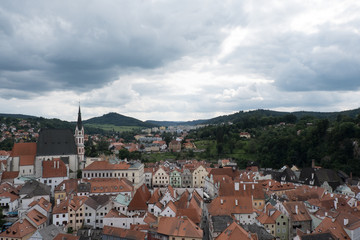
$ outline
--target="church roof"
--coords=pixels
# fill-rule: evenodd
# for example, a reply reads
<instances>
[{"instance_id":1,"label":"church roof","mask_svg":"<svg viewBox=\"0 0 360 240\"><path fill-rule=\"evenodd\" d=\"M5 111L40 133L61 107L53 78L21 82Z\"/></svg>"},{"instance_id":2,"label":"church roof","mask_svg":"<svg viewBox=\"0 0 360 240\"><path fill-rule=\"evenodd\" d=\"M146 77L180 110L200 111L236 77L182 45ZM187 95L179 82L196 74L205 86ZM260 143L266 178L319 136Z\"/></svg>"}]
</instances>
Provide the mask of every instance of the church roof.
<instances>
[{"instance_id":1,"label":"church roof","mask_svg":"<svg viewBox=\"0 0 360 240\"><path fill-rule=\"evenodd\" d=\"M77 126L78 130L81 130L83 126L82 125L81 113L80 106L79 107L78 115Z\"/></svg>"},{"instance_id":2,"label":"church roof","mask_svg":"<svg viewBox=\"0 0 360 240\"><path fill-rule=\"evenodd\" d=\"M40 156L65 155L77 155L77 150L73 133L70 129L42 129L39 134L39 137L37 147L37 155Z\"/></svg>"}]
</instances>

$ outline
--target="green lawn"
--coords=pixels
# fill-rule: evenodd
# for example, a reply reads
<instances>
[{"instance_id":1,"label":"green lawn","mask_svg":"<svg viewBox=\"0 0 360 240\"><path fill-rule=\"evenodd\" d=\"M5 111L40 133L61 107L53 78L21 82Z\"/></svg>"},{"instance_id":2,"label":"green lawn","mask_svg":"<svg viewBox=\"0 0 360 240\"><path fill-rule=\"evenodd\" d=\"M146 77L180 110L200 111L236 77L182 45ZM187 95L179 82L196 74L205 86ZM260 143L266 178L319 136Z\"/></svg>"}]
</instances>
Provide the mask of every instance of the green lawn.
<instances>
[{"instance_id":1,"label":"green lawn","mask_svg":"<svg viewBox=\"0 0 360 240\"><path fill-rule=\"evenodd\" d=\"M94 127L94 128L98 128L102 129L106 131L111 131L113 130L117 132L124 132L129 131L142 129L144 127L132 126L119 126L108 124L85 124L85 126Z\"/></svg>"}]
</instances>

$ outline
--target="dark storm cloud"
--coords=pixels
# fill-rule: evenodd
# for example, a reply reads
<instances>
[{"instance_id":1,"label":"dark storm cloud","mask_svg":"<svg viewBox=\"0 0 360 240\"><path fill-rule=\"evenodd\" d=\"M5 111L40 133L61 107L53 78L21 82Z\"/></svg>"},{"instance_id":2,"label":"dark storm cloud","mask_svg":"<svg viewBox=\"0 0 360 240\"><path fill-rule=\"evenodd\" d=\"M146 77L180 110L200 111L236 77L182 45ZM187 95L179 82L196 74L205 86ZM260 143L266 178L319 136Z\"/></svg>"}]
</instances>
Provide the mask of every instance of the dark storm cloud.
<instances>
[{"instance_id":1,"label":"dark storm cloud","mask_svg":"<svg viewBox=\"0 0 360 240\"><path fill-rule=\"evenodd\" d=\"M209 54L202 51L216 48L221 43L220 28L225 24L239 24L238 18L227 15L234 11L231 7L215 2L212 7L204 8L204 2L189 4L193 1L177 3L141 1L107 1L103 2L73 1L67 1L55 2L43 1L38 2L24 1L21 6L10 1L5 1L0 4L0 51L2 55L0 62L0 79L3 88L14 89L26 91L67 90L87 91L104 85L116 79L124 72L158 68L191 52L199 54ZM236 11L241 13L241 5ZM24 71L26 75L21 81Z\"/></svg>"}]
</instances>

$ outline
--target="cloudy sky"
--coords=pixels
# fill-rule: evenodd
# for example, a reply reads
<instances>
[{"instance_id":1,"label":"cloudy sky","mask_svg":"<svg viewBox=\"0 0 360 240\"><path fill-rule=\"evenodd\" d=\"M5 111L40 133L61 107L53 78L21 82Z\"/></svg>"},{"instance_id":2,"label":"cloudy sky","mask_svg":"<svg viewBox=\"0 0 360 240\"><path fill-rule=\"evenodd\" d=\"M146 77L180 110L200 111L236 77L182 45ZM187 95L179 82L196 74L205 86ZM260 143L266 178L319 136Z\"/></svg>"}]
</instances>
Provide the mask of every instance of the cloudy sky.
<instances>
[{"instance_id":1,"label":"cloudy sky","mask_svg":"<svg viewBox=\"0 0 360 240\"><path fill-rule=\"evenodd\" d=\"M76 120L77 108L80 100L84 119L112 112L116 112L143 120L188 120L209 118L242 110L267 109L286 111L306 110L317 111L336 111L359 108L360 95L360 0L342 1L267 0L203 1L189 0L175 1L165 0L121 1L117 0L93 1L85 0L39 1L22 1L2 0L0 6L0 113L19 113L68 120Z\"/></svg>"}]
</instances>

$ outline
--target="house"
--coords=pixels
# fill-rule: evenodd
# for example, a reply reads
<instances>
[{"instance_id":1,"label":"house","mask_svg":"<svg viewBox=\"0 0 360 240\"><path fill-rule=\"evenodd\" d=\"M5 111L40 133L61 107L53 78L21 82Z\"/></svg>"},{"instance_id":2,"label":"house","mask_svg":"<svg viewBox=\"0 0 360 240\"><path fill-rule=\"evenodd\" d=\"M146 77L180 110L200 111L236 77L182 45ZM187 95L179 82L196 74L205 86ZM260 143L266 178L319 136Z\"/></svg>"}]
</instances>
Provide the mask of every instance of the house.
<instances>
[{"instance_id":1,"label":"house","mask_svg":"<svg viewBox=\"0 0 360 240\"><path fill-rule=\"evenodd\" d=\"M75 236L70 234L59 233L53 240L80 240L80 237L79 236Z\"/></svg>"},{"instance_id":2,"label":"house","mask_svg":"<svg viewBox=\"0 0 360 240\"><path fill-rule=\"evenodd\" d=\"M160 167L153 175L152 181L153 185L153 187L163 187L169 185L170 181L170 178L168 174L164 169L163 167Z\"/></svg>"},{"instance_id":3,"label":"house","mask_svg":"<svg viewBox=\"0 0 360 240\"><path fill-rule=\"evenodd\" d=\"M50 196L51 192L50 187L44 184L34 180L31 180L26 182L24 186L21 188L19 193L21 201L21 205L20 208L19 213L23 212L27 210L31 207L30 204L34 201L41 200L39 199L43 198L49 202L50 202Z\"/></svg>"},{"instance_id":4,"label":"house","mask_svg":"<svg viewBox=\"0 0 360 240\"><path fill-rule=\"evenodd\" d=\"M68 209L68 217L69 221L67 227L71 229L76 231L82 227L84 222L84 204L88 197L84 196L73 196L73 198L69 200Z\"/></svg>"},{"instance_id":5,"label":"house","mask_svg":"<svg viewBox=\"0 0 360 240\"><path fill-rule=\"evenodd\" d=\"M30 240L44 240L53 239L60 233L64 233L64 231L54 225L50 225L44 228L40 229L39 229L28 239Z\"/></svg>"},{"instance_id":6,"label":"house","mask_svg":"<svg viewBox=\"0 0 360 240\"><path fill-rule=\"evenodd\" d=\"M82 173L82 177L87 179L96 178L125 178L133 184L136 189L141 186L144 182L144 164L137 162L132 163L124 162L117 162L111 163L108 161L95 161L85 168L83 169Z\"/></svg>"},{"instance_id":7,"label":"house","mask_svg":"<svg viewBox=\"0 0 360 240\"><path fill-rule=\"evenodd\" d=\"M279 210L289 218L289 237L292 238L296 236L296 230L297 228L303 232L311 231L312 227L312 219L309 214L304 202L285 202L283 203L278 205L278 210Z\"/></svg>"},{"instance_id":8,"label":"house","mask_svg":"<svg viewBox=\"0 0 360 240\"><path fill-rule=\"evenodd\" d=\"M55 226L64 228L69 222L69 211L68 207L70 200L66 199L54 206L52 213L53 214L52 221L52 222Z\"/></svg>"},{"instance_id":9,"label":"house","mask_svg":"<svg viewBox=\"0 0 360 240\"><path fill-rule=\"evenodd\" d=\"M89 226L94 229L98 229L103 227L103 219L112 208L112 202L109 196L107 195L102 195L98 196L91 196L85 201L84 206L84 225Z\"/></svg>"},{"instance_id":10,"label":"house","mask_svg":"<svg viewBox=\"0 0 360 240\"><path fill-rule=\"evenodd\" d=\"M247 132L240 132L239 134L240 138L244 138L249 139L251 138L251 134Z\"/></svg>"},{"instance_id":11,"label":"house","mask_svg":"<svg viewBox=\"0 0 360 240\"><path fill-rule=\"evenodd\" d=\"M192 184L193 179L192 172L188 169L183 169L183 171L181 173L181 187L186 188L192 188L193 186L193 182Z\"/></svg>"},{"instance_id":12,"label":"house","mask_svg":"<svg viewBox=\"0 0 360 240\"><path fill-rule=\"evenodd\" d=\"M195 168L192 174L193 180L192 178L193 187L196 188L203 188L205 184L205 178L208 174L208 173L205 167L201 165L199 165L199 166Z\"/></svg>"},{"instance_id":13,"label":"house","mask_svg":"<svg viewBox=\"0 0 360 240\"><path fill-rule=\"evenodd\" d=\"M7 212L12 212L19 208L19 196L15 194L10 192L5 191L1 193L0 194L0 205L3 209L7 209L9 211Z\"/></svg>"},{"instance_id":14,"label":"house","mask_svg":"<svg viewBox=\"0 0 360 240\"><path fill-rule=\"evenodd\" d=\"M181 142L176 140L172 140L169 144L169 151L174 152L180 152L181 150Z\"/></svg>"},{"instance_id":15,"label":"house","mask_svg":"<svg viewBox=\"0 0 360 240\"><path fill-rule=\"evenodd\" d=\"M35 209L31 209L33 210L28 211L26 215L25 214L25 219L27 219L32 225L36 227L37 230L42 229L46 227L48 223L48 218L44 215Z\"/></svg>"},{"instance_id":16,"label":"house","mask_svg":"<svg viewBox=\"0 0 360 240\"><path fill-rule=\"evenodd\" d=\"M181 172L180 172L175 169L176 170L171 171L169 175L170 183L171 186L176 188L180 188L181 186Z\"/></svg>"},{"instance_id":17,"label":"house","mask_svg":"<svg viewBox=\"0 0 360 240\"><path fill-rule=\"evenodd\" d=\"M147 203L150 198L151 198L151 194L145 184L144 184L139 188L138 188L134 196L131 200L128 206L128 211L127 215L129 216L142 214L147 212L148 208Z\"/></svg>"},{"instance_id":18,"label":"house","mask_svg":"<svg viewBox=\"0 0 360 240\"><path fill-rule=\"evenodd\" d=\"M119 194L120 193L131 196L133 195L134 189L131 182L124 178L119 179L117 178L92 178L94 179L87 180L86 179L84 183L78 185L77 195L79 196L84 195L88 196L99 195L112 195L114 196ZM84 188L84 191L79 190L80 186ZM80 194L81 192L85 194ZM85 192L88 191L88 193Z\"/></svg>"},{"instance_id":19,"label":"house","mask_svg":"<svg viewBox=\"0 0 360 240\"><path fill-rule=\"evenodd\" d=\"M108 213L103 219L103 223L104 227L106 226L123 228L126 229L130 229L132 225L136 225L145 224L145 220L146 214L145 212L133 214L134 215L129 216L122 214L116 210L112 208Z\"/></svg>"},{"instance_id":20,"label":"house","mask_svg":"<svg viewBox=\"0 0 360 240\"><path fill-rule=\"evenodd\" d=\"M122 214L127 214L128 208L129 205L131 200L131 196L120 193L113 199L112 200L113 204L113 208Z\"/></svg>"},{"instance_id":21,"label":"house","mask_svg":"<svg viewBox=\"0 0 360 240\"><path fill-rule=\"evenodd\" d=\"M212 216L209 220L209 233L210 239L216 239L217 235L218 236L228 227L234 222L234 219L228 215L220 215L216 216Z\"/></svg>"}]
</instances>

